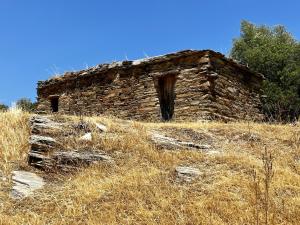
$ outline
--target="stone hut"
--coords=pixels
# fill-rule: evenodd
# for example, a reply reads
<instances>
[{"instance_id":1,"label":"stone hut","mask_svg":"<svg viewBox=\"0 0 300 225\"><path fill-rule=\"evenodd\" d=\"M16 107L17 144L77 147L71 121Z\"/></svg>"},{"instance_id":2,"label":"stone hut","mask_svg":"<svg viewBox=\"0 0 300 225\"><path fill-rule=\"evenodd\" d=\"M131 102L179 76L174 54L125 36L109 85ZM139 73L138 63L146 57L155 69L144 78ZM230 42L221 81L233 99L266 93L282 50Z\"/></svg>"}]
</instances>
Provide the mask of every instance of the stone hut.
<instances>
[{"instance_id":1,"label":"stone hut","mask_svg":"<svg viewBox=\"0 0 300 225\"><path fill-rule=\"evenodd\" d=\"M39 82L37 90L38 94L38 113L55 113L83 115L112 115L120 118L128 119L154 121L175 119L176 120L188 120L192 121L206 119L239 120L251 119L260 121L263 117L260 111L261 106L260 97L261 86L264 78L261 74L254 73L245 66L241 65L219 53L209 50L186 50L161 56L132 61L114 62L110 64L103 64L84 70L76 72L67 72L62 76Z\"/></svg>"}]
</instances>

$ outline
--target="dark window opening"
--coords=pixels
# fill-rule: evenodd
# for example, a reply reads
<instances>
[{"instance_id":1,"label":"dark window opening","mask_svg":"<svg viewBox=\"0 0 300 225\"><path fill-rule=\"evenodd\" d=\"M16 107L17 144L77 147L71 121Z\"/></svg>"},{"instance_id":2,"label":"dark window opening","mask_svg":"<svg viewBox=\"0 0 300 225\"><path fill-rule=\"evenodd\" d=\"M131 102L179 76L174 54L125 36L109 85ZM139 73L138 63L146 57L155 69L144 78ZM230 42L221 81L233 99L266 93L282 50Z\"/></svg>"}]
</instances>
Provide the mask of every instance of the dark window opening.
<instances>
[{"instance_id":1,"label":"dark window opening","mask_svg":"<svg viewBox=\"0 0 300 225\"><path fill-rule=\"evenodd\" d=\"M49 100L51 101L51 106L52 112L58 112L59 108L58 105L59 107L59 97L53 97Z\"/></svg>"},{"instance_id":2,"label":"dark window opening","mask_svg":"<svg viewBox=\"0 0 300 225\"><path fill-rule=\"evenodd\" d=\"M169 76L165 76L157 78L157 84L156 86L158 94L161 112L162 119L166 121L171 120L174 114L175 94L174 90L175 88L176 76L174 75L167 75Z\"/></svg>"}]
</instances>

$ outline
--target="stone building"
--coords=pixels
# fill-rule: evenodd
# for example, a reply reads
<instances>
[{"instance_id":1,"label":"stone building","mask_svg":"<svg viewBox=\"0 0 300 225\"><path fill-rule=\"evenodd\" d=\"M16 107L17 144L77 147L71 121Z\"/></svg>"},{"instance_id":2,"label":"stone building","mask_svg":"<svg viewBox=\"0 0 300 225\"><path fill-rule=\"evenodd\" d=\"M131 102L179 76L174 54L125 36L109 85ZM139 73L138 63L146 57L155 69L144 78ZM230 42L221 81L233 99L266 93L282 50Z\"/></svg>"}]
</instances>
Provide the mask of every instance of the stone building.
<instances>
[{"instance_id":1,"label":"stone building","mask_svg":"<svg viewBox=\"0 0 300 225\"><path fill-rule=\"evenodd\" d=\"M68 72L61 76L38 82L38 112L45 113L58 112L64 114L89 115L111 115L126 119L157 121L174 119L180 120L220 119L225 120L242 120L246 119L261 120L263 117L260 111L261 104L260 99L260 93L262 82L264 78L261 74L254 73L245 66L239 64L219 53L209 50L198 51L194 50L187 50L160 56L132 61L115 62L110 64L103 64L84 70L76 72Z\"/></svg>"}]
</instances>

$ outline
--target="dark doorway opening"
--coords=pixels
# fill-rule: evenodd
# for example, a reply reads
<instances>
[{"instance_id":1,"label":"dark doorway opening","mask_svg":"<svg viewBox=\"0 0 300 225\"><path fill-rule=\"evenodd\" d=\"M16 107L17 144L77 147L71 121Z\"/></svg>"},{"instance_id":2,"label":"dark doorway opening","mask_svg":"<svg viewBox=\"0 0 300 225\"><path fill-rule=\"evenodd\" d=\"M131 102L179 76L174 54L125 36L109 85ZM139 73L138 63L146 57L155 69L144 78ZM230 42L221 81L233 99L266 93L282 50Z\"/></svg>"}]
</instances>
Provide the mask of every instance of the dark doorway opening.
<instances>
[{"instance_id":1,"label":"dark doorway opening","mask_svg":"<svg viewBox=\"0 0 300 225\"><path fill-rule=\"evenodd\" d=\"M59 97L57 96L53 97L50 98L52 112L58 112L59 108Z\"/></svg>"},{"instance_id":2,"label":"dark doorway opening","mask_svg":"<svg viewBox=\"0 0 300 225\"><path fill-rule=\"evenodd\" d=\"M168 75L161 77L157 78L157 84L156 86L158 94L161 112L162 119L166 121L171 120L174 114L175 93L175 91L176 75Z\"/></svg>"}]
</instances>

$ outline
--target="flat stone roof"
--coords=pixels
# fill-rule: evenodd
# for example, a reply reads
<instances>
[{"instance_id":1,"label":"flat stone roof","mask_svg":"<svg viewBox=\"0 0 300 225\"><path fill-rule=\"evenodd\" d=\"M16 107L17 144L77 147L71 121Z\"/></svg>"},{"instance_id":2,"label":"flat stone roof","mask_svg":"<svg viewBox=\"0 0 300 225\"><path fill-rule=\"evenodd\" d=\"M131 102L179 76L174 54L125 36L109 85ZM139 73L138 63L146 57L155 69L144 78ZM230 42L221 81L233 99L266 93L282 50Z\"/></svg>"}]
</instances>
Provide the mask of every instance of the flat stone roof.
<instances>
[{"instance_id":1,"label":"flat stone roof","mask_svg":"<svg viewBox=\"0 0 300 225\"><path fill-rule=\"evenodd\" d=\"M262 74L256 73L251 70L245 65L240 64L236 61L232 59L226 57L222 53L207 49L208 50L185 50L158 56L129 61L128 60L109 63L100 64L93 67L87 69L74 72L67 72L59 76L51 78L47 80L38 82L38 87L40 88L48 86L51 86L55 84L62 83L78 78L82 78L89 75L102 73L106 72L110 70L120 70L137 67L140 67L148 65L153 65L157 63L166 62L173 59L182 57L186 56L190 56L199 54L200 56L207 54L214 57L219 58L225 61L232 66L236 67L264 80L264 76Z\"/></svg>"}]
</instances>

